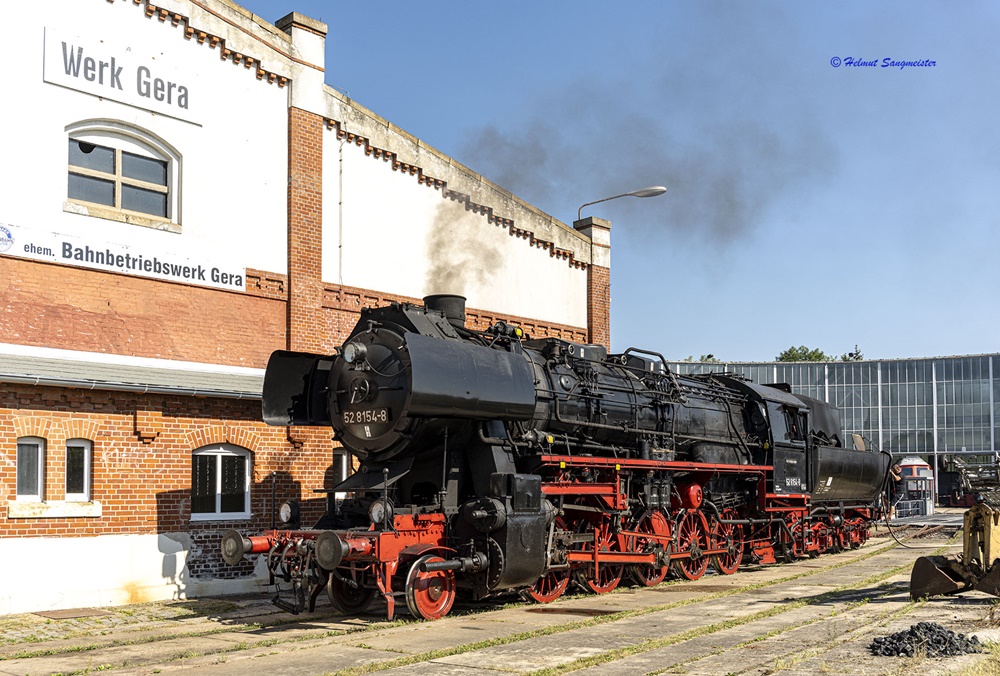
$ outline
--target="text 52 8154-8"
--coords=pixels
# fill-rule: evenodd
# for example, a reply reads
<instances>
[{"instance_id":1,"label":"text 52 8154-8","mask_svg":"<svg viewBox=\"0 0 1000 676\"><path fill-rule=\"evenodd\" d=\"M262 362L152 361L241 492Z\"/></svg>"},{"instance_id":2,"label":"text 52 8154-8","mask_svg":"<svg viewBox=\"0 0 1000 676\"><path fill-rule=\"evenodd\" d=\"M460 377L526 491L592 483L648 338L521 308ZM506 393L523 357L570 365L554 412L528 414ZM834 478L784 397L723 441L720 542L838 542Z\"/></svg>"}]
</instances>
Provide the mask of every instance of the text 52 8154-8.
<instances>
[{"instance_id":1,"label":"text 52 8154-8","mask_svg":"<svg viewBox=\"0 0 1000 676\"><path fill-rule=\"evenodd\" d=\"M353 410L345 410L343 413L343 420L345 424L357 424L386 423L389 419L388 409L384 408L375 408L377 409Z\"/></svg>"}]
</instances>

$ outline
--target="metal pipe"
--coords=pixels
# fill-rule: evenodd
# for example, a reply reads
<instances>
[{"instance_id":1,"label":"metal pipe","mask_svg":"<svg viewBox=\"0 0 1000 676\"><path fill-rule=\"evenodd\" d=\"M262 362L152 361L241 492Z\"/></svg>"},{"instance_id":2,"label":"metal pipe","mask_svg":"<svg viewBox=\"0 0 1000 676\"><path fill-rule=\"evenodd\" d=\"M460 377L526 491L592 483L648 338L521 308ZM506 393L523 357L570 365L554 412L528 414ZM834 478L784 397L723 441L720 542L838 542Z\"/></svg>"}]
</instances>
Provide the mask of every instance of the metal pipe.
<instances>
[{"instance_id":1,"label":"metal pipe","mask_svg":"<svg viewBox=\"0 0 1000 676\"><path fill-rule=\"evenodd\" d=\"M221 390L210 390L178 387L104 382L93 380L79 379L54 378L38 376L21 376L9 374L0 374L0 382L6 383L53 387L63 387L77 389L118 391L143 394L168 394L212 398L243 399L260 400L262 396L260 391L248 392L241 392Z\"/></svg>"},{"instance_id":2,"label":"metal pipe","mask_svg":"<svg viewBox=\"0 0 1000 676\"><path fill-rule=\"evenodd\" d=\"M276 526L276 514L277 510L276 507L276 478L277 472L272 470L271 477L271 530L275 530Z\"/></svg>"},{"instance_id":3,"label":"metal pipe","mask_svg":"<svg viewBox=\"0 0 1000 676\"><path fill-rule=\"evenodd\" d=\"M707 500L703 500L703 505L707 505L712 511L714 513L716 522L723 524L744 525L761 525L769 523L773 520L771 519L722 519L721 514L716 506L711 502Z\"/></svg>"}]
</instances>

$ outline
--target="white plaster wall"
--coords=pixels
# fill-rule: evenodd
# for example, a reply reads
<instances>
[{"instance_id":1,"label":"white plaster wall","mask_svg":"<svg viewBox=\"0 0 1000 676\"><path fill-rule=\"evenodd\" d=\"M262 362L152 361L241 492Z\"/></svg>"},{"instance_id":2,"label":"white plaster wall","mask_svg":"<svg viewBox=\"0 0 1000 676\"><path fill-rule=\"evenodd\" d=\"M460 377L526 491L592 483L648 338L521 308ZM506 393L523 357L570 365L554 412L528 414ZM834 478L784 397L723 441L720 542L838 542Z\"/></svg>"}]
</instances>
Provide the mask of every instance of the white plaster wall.
<instances>
[{"instance_id":1,"label":"white plaster wall","mask_svg":"<svg viewBox=\"0 0 1000 676\"><path fill-rule=\"evenodd\" d=\"M441 191L419 183L414 175L392 170L391 163L365 155L363 146L339 141L333 131L324 136L324 190L323 281L417 297L435 293L456 293L466 296L470 307L575 326L586 326L586 273L525 240L510 235L507 228L488 223L487 216L466 211L463 203L443 198Z\"/></svg>"},{"instance_id":2,"label":"white plaster wall","mask_svg":"<svg viewBox=\"0 0 1000 676\"><path fill-rule=\"evenodd\" d=\"M286 272L286 241L287 109L288 89L256 79L255 70L220 59L219 49L184 38L183 27L146 17L141 5L103 0L52 0L43 11L33 3L11 3L5 10L5 19L11 28L0 43L0 56L15 72L0 110L0 126L5 130L4 151L0 160L0 223L14 226L23 237L32 232L61 234L94 244L111 243L149 254L215 261L243 272L246 267ZM146 129L169 143L182 155L180 191L181 233L173 233L63 211L67 188L67 126L89 118L123 121ZM152 72L171 73L190 90L190 119L181 119L43 81L43 36L46 31L63 39L78 36L87 56L114 55L147 65ZM136 88L134 69L122 75L123 90ZM196 8L186 2L172 2L179 11L189 14ZM219 20L217 30L236 31Z\"/></svg>"},{"instance_id":3,"label":"white plaster wall","mask_svg":"<svg viewBox=\"0 0 1000 676\"><path fill-rule=\"evenodd\" d=\"M72 608L112 606L159 600L182 599L192 597L265 591L267 581L266 564L259 557L253 577L238 580L190 579L185 568L192 544L188 533L166 533L157 535L109 535L73 538L0 538L0 576L9 582L0 589L0 615Z\"/></svg>"}]
</instances>

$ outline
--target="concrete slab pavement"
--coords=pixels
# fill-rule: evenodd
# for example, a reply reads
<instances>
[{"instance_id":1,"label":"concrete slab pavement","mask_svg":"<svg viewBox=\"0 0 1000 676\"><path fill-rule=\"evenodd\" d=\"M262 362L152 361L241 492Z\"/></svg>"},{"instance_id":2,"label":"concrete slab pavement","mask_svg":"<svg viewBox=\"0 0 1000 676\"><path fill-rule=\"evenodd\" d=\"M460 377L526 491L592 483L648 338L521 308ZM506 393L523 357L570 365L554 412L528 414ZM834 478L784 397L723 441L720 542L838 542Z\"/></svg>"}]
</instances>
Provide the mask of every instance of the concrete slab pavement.
<instances>
[{"instance_id":1,"label":"concrete slab pavement","mask_svg":"<svg viewBox=\"0 0 1000 676\"><path fill-rule=\"evenodd\" d=\"M234 674L253 670L275 674L320 674L378 665L392 674L483 674L531 671L546 666L568 665L584 658L610 656L606 663L578 663L588 673L632 673L684 667L710 673L733 666L767 669L791 653L801 662L814 657L789 651L797 645L786 637L829 652L839 646L828 641L874 622L871 618L896 608L913 608L904 591L910 562L926 550L889 549L884 539L857 550L783 566L749 568L733 576L709 576L697 581L626 590L599 596L571 596L545 606L513 604L454 614L435 622L414 622L406 618L390 625L376 614L347 619L325 612L297 618L265 611L266 600L235 604L211 616L155 617L157 610L139 608L133 625L122 619L108 635L49 631L36 644L38 655L16 657L10 640L0 653L0 674L77 673L109 666L118 674L165 673L180 670L197 673ZM882 581L883 573L901 565L906 572ZM27 631L25 622L13 622L9 636ZM850 591L842 587L867 580L861 589ZM984 605L980 599L969 612L982 613ZM851 651L867 648L856 641ZM0 619L0 640L6 635ZM127 637L129 644L114 645Z\"/></svg>"}]
</instances>

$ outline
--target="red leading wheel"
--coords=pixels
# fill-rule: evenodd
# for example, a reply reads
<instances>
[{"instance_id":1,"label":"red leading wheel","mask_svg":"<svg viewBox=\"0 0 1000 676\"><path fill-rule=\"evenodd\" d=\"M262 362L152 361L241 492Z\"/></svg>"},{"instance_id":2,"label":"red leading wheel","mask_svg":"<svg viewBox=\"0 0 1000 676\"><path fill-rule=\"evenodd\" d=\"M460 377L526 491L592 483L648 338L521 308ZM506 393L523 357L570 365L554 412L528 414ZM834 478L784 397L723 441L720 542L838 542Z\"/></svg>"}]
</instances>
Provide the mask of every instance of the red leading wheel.
<instances>
[{"instance_id":1,"label":"red leading wheel","mask_svg":"<svg viewBox=\"0 0 1000 676\"><path fill-rule=\"evenodd\" d=\"M413 562L406 580L405 592L408 608L414 617L433 620L443 617L450 611L456 596L456 587L453 571L422 571L424 563L443 562L443 558L432 555L426 555Z\"/></svg>"},{"instance_id":2,"label":"red leading wheel","mask_svg":"<svg viewBox=\"0 0 1000 676\"><path fill-rule=\"evenodd\" d=\"M600 594L609 592L615 589L620 582L624 569L624 564L611 564L600 562L600 552L619 552L623 551L624 538L620 535L611 533L609 524L605 522L595 528L593 524L584 521L580 527L582 532L595 531L596 542L581 543L581 547L584 551L593 552L596 546L598 554L598 562L595 571L595 565L591 563L578 572L578 578L584 588L593 593Z\"/></svg>"},{"instance_id":3,"label":"red leading wheel","mask_svg":"<svg viewBox=\"0 0 1000 676\"><path fill-rule=\"evenodd\" d=\"M712 559L712 564L715 571L721 574L728 575L735 573L738 569L743 557L744 546L742 526L737 524L720 523L716 522L713 527L714 548L718 549L723 548L727 549L727 553L714 555ZM740 518L734 510L723 510L722 520L734 520Z\"/></svg>"},{"instance_id":4,"label":"red leading wheel","mask_svg":"<svg viewBox=\"0 0 1000 676\"><path fill-rule=\"evenodd\" d=\"M328 578L327 591L331 604L340 612L346 615L357 615L363 613L371 604L376 593L375 589L365 588L355 580L331 572Z\"/></svg>"},{"instance_id":5,"label":"red leading wheel","mask_svg":"<svg viewBox=\"0 0 1000 676\"><path fill-rule=\"evenodd\" d=\"M672 564L675 574L687 580L696 580L703 576L710 559L702 554L708 547L708 538L709 532L705 516L698 510L688 510L681 519L674 534L676 551L682 553L688 553L689 557L674 560Z\"/></svg>"},{"instance_id":6,"label":"red leading wheel","mask_svg":"<svg viewBox=\"0 0 1000 676\"><path fill-rule=\"evenodd\" d=\"M639 533L658 536L664 538L670 538L670 523L660 510L648 510L640 518L632 530ZM629 577L637 584L650 587L655 586L662 582L669 571L669 565L660 566L655 564L637 564L628 566ZM666 545L665 540L640 535L635 537L631 547L631 551L640 552L650 551L658 545Z\"/></svg>"}]
</instances>

